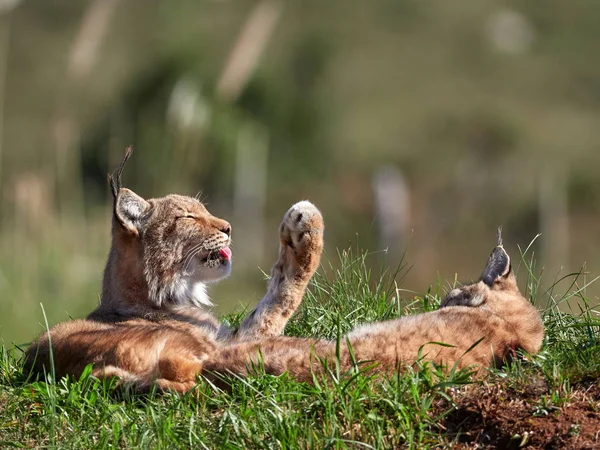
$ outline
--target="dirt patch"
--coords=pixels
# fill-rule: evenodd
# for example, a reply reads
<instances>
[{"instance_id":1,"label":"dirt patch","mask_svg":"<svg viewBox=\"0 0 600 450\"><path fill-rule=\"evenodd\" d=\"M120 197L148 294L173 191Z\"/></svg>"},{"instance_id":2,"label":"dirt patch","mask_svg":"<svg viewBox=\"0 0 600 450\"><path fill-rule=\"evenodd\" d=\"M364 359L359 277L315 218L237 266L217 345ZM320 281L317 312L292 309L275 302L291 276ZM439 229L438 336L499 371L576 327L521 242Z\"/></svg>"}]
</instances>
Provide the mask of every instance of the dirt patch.
<instances>
[{"instance_id":1,"label":"dirt patch","mask_svg":"<svg viewBox=\"0 0 600 450\"><path fill-rule=\"evenodd\" d=\"M453 393L453 398L456 406L440 426L455 444L455 448L471 449L480 448L515 449L521 448L536 449L600 449L600 388L597 384L576 386L567 393L554 392L543 382L535 381L531 384L521 388L511 388L501 384L476 386L464 392Z\"/></svg>"}]
</instances>

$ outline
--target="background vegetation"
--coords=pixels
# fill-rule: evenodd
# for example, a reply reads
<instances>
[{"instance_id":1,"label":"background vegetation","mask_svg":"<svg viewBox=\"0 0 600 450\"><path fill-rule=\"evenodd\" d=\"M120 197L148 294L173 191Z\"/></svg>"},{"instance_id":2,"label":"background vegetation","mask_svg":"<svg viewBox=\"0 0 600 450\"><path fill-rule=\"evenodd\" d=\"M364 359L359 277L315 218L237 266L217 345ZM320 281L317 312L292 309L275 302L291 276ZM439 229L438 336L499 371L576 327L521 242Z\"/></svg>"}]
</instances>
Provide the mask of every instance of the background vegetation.
<instances>
[{"instance_id":1,"label":"background vegetation","mask_svg":"<svg viewBox=\"0 0 600 450\"><path fill-rule=\"evenodd\" d=\"M211 292L221 314L257 300L264 290L262 275L275 256L277 223L289 204L307 197L323 210L327 223L327 253L353 245L376 252L372 262L379 267L386 247L390 266L398 262L405 248L408 270L400 287L422 293L438 281L475 278L493 243L496 226L502 224L512 254L543 232L532 246L550 281L585 266L591 274L598 273L600 186L597 180L600 106L599 5L585 0L533 2L464 0L457 2L398 0L319 2L276 2L172 0L168 2L131 1L3 0L0 4L0 336L7 346L28 342L42 327L41 302L51 323L86 314L98 301L101 271L108 248L110 212L105 177L130 143L137 149L124 179L127 185L147 198L177 192L194 195L201 189L211 211L232 221L234 232L234 275ZM407 187L400 206L373 191L381 177L390 181L392 194ZM598 305L594 283L585 290L589 308ZM381 227L382 218L393 227Z\"/></svg>"}]
</instances>

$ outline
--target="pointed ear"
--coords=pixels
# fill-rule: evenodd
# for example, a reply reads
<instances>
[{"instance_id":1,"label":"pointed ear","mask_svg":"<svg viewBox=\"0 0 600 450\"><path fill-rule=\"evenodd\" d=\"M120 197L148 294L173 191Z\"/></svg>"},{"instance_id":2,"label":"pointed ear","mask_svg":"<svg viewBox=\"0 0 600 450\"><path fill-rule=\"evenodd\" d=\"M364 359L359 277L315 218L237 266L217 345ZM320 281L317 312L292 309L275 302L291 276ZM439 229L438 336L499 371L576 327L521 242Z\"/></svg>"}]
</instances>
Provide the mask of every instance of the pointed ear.
<instances>
[{"instance_id":1,"label":"pointed ear","mask_svg":"<svg viewBox=\"0 0 600 450\"><path fill-rule=\"evenodd\" d=\"M139 228L151 207L150 203L132 191L126 188L121 188L118 192L115 200L114 211L115 218L120 225L126 230L135 235L139 235Z\"/></svg>"},{"instance_id":2,"label":"pointed ear","mask_svg":"<svg viewBox=\"0 0 600 450\"><path fill-rule=\"evenodd\" d=\"M509 255L504 249L502 245L498 245L492 252L489 258L486 266L481 276L481 280L490 287L499 279L508 277L511 272L511 264Z\"/></svg>"},{"instance_id":3,"label":"pointed ear","mask_svg":"<svg viewBox=\"0 0 600 450\"><path fill-rule=\"evenodd\" d=\"M151 206L147 201L130 190L122 187L122 173L127 162L131 156L134 148L130 146L126 149L124 157L120 165L113 173L108 175L108 180L114 200L114 216L117 222L126 230L133 234L138 235L140 222Z\"/></svg>"}]
</instances>

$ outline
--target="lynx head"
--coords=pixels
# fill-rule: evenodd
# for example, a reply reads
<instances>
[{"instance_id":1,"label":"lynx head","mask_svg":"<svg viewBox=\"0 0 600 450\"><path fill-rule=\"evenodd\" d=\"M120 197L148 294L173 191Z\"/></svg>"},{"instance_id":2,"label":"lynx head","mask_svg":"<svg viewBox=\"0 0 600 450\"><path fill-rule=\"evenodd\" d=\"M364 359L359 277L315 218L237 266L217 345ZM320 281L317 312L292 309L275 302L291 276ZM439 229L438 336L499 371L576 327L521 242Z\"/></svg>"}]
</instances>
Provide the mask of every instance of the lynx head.
<instances>
[{"instance_id":1,"label":"lynx head","mask_svg":"<svg viewBox=\"0 0 600 450\"><path fill-rule=\"evenodd\" d=\"M516 298L526 301L522 296L518 288L514 274L512 270L510 257L504 248L502 243L501 229L498 230L498 245L494 248L482 273L478 282L451 290L442 301L440 307L454 306L485 307L495 310L504 302Z\"/></svg>"},{"instance_id":2,"label":"lynx head","mask_svg":"<svg viewBox=\"0 0 600 450\"><path fill-rule=\"evenodd\" d=\"M191 197L174 195L153 199L145 199L128 189L121 187L121 173L133 150L128 148L121 166L108 178L114 200L112 234L114 238L105 272L102 304L108 303L117 308L134 309L145 306L156 308L167 306L211 304L206 294L206 283L226 277L231 270L231 254L230 245L231 227L229 223L211 215L200 201Z\"/></svg>"},{"instance_id":3,"label":"lynx head","mask_svg":"<svg viewBox=\"0 0 600 450\"><path fill-rule=\"evenodd\" d=\"M498 244L493 250L478 282L452 290L442 301L440 308L457 306L458 307L466 307L483 308L501 318L505 323L509 324L514 333L510 347L514 349L520 348L530 353L535 353L539 351L542 345L544 336L544 326L538 311L519 291L514 274L511 267L511 259L502 244L501 229L498 229Z\"/></svg>"}]
</instances>

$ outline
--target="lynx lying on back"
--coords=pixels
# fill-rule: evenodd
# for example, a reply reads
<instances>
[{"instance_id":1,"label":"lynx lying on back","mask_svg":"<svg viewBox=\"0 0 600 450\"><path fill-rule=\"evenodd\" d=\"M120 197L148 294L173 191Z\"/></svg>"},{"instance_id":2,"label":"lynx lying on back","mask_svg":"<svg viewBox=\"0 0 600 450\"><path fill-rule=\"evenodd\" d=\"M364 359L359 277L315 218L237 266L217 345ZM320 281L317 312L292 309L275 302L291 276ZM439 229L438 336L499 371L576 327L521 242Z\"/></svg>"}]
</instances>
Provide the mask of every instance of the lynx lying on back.
<instances>
[{"instance_id":1,"label":"lynx lying on back","mask_svg":"<svg viewBox=\"0 0 600 450\"><path fill-rule=\"evenodd\" d=\"M287 371L296 379L310 381L312 373L322 370L321 358L330 359L336 356L336 343L324 340L295 338L280 336L288 320L300 304L308 283L319 263L323 245L323 220L318 210L309 202L299 202L287 212L279 229L280 247L278 260L273 267L266 295L237 330L231 330L201 308L209 302L205 289L207 283L227 276L231 268L230 224L209 214L198 200L188 197L172 195L163 198L146 200L120 185L121 172L130 154L129 150L115 177L110 179L114 200L113 239L104 277L101 304L86 319L58 324L31 345L26 353L26 368L39 375L51 370L50 358L53 354L56 376L79 376L88 364L93 364L93 375L100 377L117 376L141 389L152 386L184 392L193 387L199 374L210 377L220 373L247 374L251 363L262 360L267 373L280 374ZM392 371L415 362L422 346L424 359L449 364L491 366L519 347L533 354L541 348L543 328L538 312L519 292L510 267L510 259L501 245L494 249L480 282L451 291L438 311L360 327L347 336L356 360L379 362L376 370ZM352 361L347 343L343 341L339 357L343 368L350 368ZM463 357L464 352L481 338L480 343ZM446 342L454 347L442 347L431 342Z\"/></svg>"},{"instance_id":2,"label":"lynx lying on back","mask_svg":"<svg viewBox=\"0 0 600 450\"><path fill-rule=\"evenodd\" d=\"M476 283L452 290L443 300L438 310L384 322L363 325L350 333L338 343L324 340L286 337L280 336L252 342L234 343L221 348L206 364L205 370L220 373L225 369L231 373L246 375L253 363L262 362L266 373L277 375L288 371L295 380L311 381L313 374L323 371L323 360L333 361L337 356L342 370L347 371L357 362L377 363L371 371L391 372L413 364L419 359L461 368L472 366L482 368L500 364L519 348L533 355L540 350L545 332L538 311L521 295L511 268L510 259L500 242L492 252L480 280Z\"/></svg>"}]
</instances>

